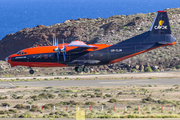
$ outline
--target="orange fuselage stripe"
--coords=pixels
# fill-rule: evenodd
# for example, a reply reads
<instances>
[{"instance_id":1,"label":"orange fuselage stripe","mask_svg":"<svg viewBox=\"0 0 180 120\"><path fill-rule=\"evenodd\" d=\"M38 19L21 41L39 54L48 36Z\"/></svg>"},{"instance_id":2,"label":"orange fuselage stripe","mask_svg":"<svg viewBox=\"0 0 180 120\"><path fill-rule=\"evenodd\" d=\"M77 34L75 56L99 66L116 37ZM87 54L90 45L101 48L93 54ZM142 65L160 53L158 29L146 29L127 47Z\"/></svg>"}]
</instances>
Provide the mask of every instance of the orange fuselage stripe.
<instances>
[{"instance_id":1,"label":"orange fuselage stripe","mask_svg":"<svg viewBox=\"0 0 180 120\"><path fill-rule=\"evenodd\" d=\"M54 53L52 52L56 53L53 51L56 47L57 46L38 46L40 47L36 47L24 49L21 51L28 53L26 55L38 54L49 53ZM100 50L111 46L113 45L101 44L89 44L87 45L92 45L97 47L96 49L90 48L86 50L88 51L95 51ZM67 51L74 49L79 47L70 47L66 46L66 52L69 52ZM22 56L22 55L13 54L11 57L13 57ZM59 47L60 49L64 47L63 46L62 44L59 44ZM69 45L67 43L64 45Z\"/></svg>"},{"instance_id":2,"label":"orange fuselage stripe","mask_svg":"<svg viewBox=\"0 0 180 120\"><path fill-rule=\"evenodd\" d=\"M165 46L172 45L176 44L176 42L172 42L174 43L169 43L165 45L163 45L156 47L145 50L132 54L124 57L113 60L108 63L111 64L122 61L122 60L135 56L148 51L159 47Z\"/></svg>"}]
</instances>

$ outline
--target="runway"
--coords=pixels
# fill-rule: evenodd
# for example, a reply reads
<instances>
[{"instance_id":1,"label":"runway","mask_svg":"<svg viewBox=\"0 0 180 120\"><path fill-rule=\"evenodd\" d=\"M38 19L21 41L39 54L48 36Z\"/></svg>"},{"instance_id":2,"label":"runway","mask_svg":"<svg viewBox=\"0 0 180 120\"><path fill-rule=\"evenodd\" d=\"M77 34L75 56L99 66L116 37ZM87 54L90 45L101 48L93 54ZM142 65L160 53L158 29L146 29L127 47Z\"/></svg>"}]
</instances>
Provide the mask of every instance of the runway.
<instances>
[{"instance_id":1,"label":"runway","mask_svg":"<svg viewBox=\"0 0 180 120\"><path fill-rule=\"evenodd\" d=\"M180 71L170 71L168 72L152 72L136 73L128 73L112 74L86 74L82 75L84 74L74 75L69 75L53 76L27 76L11 77L0 77L0 80L4 80L19 79L35 79L33 78L40 79L53 79L57 77L61 78L62 79L66 78L73 79L80 78L78 79L94 78L105 78L103 79L108 78L147 78L151 77L160 78L180 78Z\"/></svg>"},{"instance_id":2,"label":"runway","mask_svg":"<svg viewBox=\"0 0 180 120\"><path fill-rule=\"evenodd\" d=\"M171 85L180 84L180 78L176 79L139 79L117 80L84 80L76 80L58 81L29 81L5 82L0 82L0 87L12 87L21 86L38 87L43 87L50 86L54 87L61 86L110 86L127 85Z\"/></svg>"}]
</instances>

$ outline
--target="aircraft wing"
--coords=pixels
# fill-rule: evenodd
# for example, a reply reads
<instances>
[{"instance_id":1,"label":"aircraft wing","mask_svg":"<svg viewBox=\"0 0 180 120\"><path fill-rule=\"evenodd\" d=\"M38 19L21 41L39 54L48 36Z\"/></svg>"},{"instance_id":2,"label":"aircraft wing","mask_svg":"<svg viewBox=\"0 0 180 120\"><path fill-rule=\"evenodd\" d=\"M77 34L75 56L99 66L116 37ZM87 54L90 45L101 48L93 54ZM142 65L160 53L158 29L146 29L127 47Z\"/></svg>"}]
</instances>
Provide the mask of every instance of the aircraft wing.
<instances>
[{"instance_id":1,"label":"aircraft wing","mask_svg":"<svg viewBox=\"0 0 180 120\"><path fill-rule=\"evenodd\" d=\"M76 47L89 48L99 48L97 47L92 45L88 45L85 43L81 41L72 41L71 43L66 46L72 47Z\"/></svg>"},{"instance_id":2,"label":"aircraft wing","mask_svg":"<svg viewBox=\"0 0 180 120\"><path fill-rule=\"evenodd\" d=\"M72 41L71 43L66 46L71 47L77 47L74 49L72 49L67 52L73 53L77 53L82 52L88 49L92 48L93 49L97 49L98 47L92 45L88 45L81 41Z\"/></svg>"}]
</instances>

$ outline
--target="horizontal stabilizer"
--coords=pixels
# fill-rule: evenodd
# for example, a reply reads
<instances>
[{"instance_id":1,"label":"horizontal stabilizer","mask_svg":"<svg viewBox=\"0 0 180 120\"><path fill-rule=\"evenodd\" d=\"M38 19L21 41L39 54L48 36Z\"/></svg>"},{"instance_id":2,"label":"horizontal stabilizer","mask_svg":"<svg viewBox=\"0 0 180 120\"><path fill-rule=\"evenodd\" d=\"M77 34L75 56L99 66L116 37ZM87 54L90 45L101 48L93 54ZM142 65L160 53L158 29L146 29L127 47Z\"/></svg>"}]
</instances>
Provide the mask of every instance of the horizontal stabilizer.
<instances>
[{"instance_id":1,"label":"horizontal stabilizer","mask_svg":"<svg viewBox=\"0 0 180 120\"><path fill-rule=\"evenodd\" d=\"M158 42L158 44L163 45L168 44L168 42Z\"/></svg>"}]
</instances>

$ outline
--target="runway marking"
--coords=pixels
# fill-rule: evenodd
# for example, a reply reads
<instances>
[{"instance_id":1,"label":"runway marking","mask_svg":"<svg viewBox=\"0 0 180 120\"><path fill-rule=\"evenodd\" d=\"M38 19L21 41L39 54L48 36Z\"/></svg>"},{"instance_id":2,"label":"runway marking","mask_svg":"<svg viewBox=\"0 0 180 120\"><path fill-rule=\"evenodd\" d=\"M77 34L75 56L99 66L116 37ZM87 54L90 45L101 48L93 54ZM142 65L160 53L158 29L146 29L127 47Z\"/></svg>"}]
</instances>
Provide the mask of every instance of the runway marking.
<instances>
[{"instance_id":1,"label":"runway marking","mask_svg":"<svg viewBox=\"0 0 180 120\"><path fill-rule=\"evenodd\" d=\"M0 84L0 86L3 85L8 85L9 83L5 84Z\"/></svg>"},{"instance_id":2,"label":"runway marking","mask_svg":"<svg viewBox=\"0 0 180 120\"><path fill-rule=\"evenodd\" d=\"M25 84L26 82L19 82L20 83L12 83L15 84ZM27 82L28 83L28 84L37 83L37 84L41 82Z\"/></svg>"},{"instance_id":3,"label":"runway marking","mask_svg":"<svg viewBox=\"0 0 180 120\"><path fill-rule=\"evenodd\" d=\"M127 83L123 81L124 82L99 82L97 83L104 84L116 84L116 83L120 84L123 83Z\"/></svg>"},{"instance_id":4,"label":"runway marking","mask_svg":"<svg viewBox=\"0 0 180 120\"><path fill-rule=\"evenodd\" d=\"M124 81L112 82L99 82L97 83L104 84L117 84L124 83L135 82L139 82L144 81L145 82L146 81L147 82L151 80L133 80L131 81Z\"/></svg>"},{"instance_id":5,"label":"runway marking","mask_svg":"<svg viewBox=\"0 0 180 120\"><path fill-rule=\"evenodd\" d=\"M144 81L151 81L149 80L130 80L125 82L138 82L141 81L139 82Z\"/></svg>"},{"instance_id":6,"label":"runway marking","mask_svg":"<svg viewBox=\"0 0 180 120\"><path fill-rule=\"evenodd\" d=\"M15 86L12 82L8 84L11 84L9 85Z\"/></svg>"}]
</instances>

